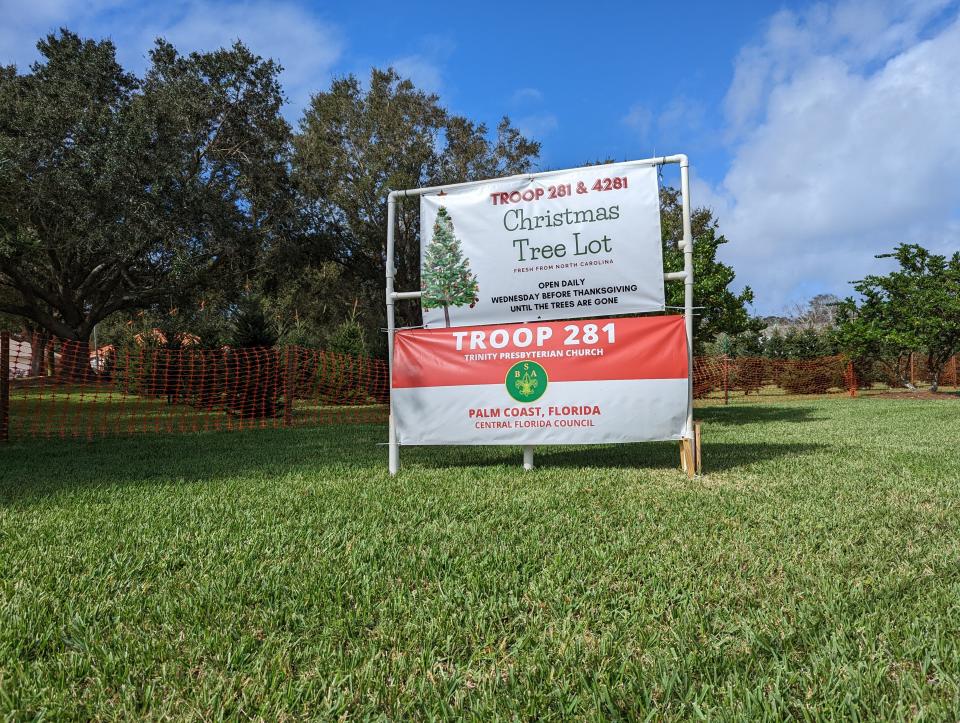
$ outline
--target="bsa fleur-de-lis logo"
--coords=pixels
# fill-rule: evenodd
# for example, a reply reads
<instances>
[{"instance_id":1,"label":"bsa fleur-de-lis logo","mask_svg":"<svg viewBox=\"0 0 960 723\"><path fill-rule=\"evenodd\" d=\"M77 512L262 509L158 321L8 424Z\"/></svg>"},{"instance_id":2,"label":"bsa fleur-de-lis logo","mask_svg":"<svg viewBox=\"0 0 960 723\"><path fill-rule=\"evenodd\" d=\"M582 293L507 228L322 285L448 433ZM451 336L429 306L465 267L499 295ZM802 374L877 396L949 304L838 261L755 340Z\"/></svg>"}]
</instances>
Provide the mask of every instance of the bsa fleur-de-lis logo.
<instances>
[{"instance_id":1,"label":"bsa fleur-de-lis logo","mask_svg":"<svg viewBox=\"0 0 960 723\"><path fill-rule=\"evenodd\" d=\"M531 402L540 398L546 390L548 382L548 376L543 366L536 362L529 360L522 360L511 366L506 375L505 385L510 396L514 399L521 402Z\"/></svg>"},{"instance_id":2,"label":"bsa fleur-de-lis logo","mask_svg":"<svg viewBox=\"0 0 960 723\"><path fill-rule=\"evenodd\" d=\"M522 377L516 382L517 389L522 396L527 397L532 396L539 385L539 381L536 376L531 376L530 372L524 372Z\"/></svg>"}]
</instances>

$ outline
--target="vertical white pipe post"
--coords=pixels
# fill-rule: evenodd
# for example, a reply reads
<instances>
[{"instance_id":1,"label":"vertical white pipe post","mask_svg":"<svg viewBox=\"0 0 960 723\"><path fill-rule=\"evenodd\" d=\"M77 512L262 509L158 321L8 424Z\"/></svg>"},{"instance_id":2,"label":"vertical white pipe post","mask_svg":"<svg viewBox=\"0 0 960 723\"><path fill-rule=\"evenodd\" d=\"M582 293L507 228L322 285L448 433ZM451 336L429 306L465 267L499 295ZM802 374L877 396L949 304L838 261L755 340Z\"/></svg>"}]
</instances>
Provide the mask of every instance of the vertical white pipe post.
<instances>
[{"instance_id":1,"label":"vertical white pipe post","mask_svg":"<svg viewBox=\"0 0 960 723\"><path fill-rule=\"evenodd\" d=\"M692 440L694 435L693 422L693 293L694 281L693 258L693 241L691 225L691 208L689 192L689 163L686 154L680 154L680 165L682 206L684 269L685 273L684 304L685 326L688 351L688 404L685 437Z\"/></svg>"},{"instance_id":2,"label":"vertical white pipe post","mask_svg":"<svg viewBox=\"0 0 960 723\"><path fill-rule=\"evenodd\" d=\"M399 467L399 450L393 413L392 400L392 379L395 329L394 290L395 265L394 261L395 247L394 231L396 211L396 197L395 192L391 191L388 196L387 222L388 224L386 246L386 300L388 347L388 379L390 394L390 405L388 423L388 467L390 476L397 474Z\"/></svg>"},{"instance_id":3,"label":"vertical white pipe post","mask_svg":"<svg viewBox=\"0 0 960 723\"><path fill-rule=\"evenodd\" d=\"M530 445L523 446L523 466L524 470L529 471L534 469L534 446Z\"/></svg>"}]
</instances>

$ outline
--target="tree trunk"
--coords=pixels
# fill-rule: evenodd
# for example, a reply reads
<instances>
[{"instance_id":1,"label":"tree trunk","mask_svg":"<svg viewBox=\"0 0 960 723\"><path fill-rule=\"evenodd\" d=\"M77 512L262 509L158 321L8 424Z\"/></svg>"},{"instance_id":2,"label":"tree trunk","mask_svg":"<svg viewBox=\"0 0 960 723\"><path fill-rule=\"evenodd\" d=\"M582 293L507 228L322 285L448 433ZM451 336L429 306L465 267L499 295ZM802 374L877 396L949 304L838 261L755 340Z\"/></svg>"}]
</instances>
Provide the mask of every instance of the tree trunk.
<instances>
[{"instance_id":1,"label":"tree trunk","mask_svg":"<svg viewBox=\"0 0 960 723\"><path fill-rule=\"evenodd\" d=\"M912 382L912 374L913 360L912 353L908 354L901 353L898 357L896 364L896 368L895 372L897 378L904 387L914 392L916 389Z\"/></svg>"},{"instance_id":2,"label":"tree trunk","mask_svg":"<svg viewBox=\"0 0 960 723\"><path fill-rule=\"evenodd\" d=\"M931 383L930 391L935 394L938 390L940 376L946 361L940 362L940 358L931 353L927 356L927 365Z\"/></svg>"},{"instance_id":3,"label":"tree trunk","mask_svg":"<svg viewBox=\"0 0 960 723\"><path fill-rule=\"evenodd\" d=\"M49 338L49 334L45 332L31 332L25 329L25 336L30 339L31 351L30 369L29 374L32 377L38 377L42 375L44 370L44 359Z\"/></svg>"},{"instance_id":4,"label":"tree trunk","mask_svg":"<svg viewBox=\"0 0 960 723\"><path fill-rule=\"evenodd\" d=\"M447 305L444 305L444 311L445 325L448 329L450 327L450 323L449 308Z\"/></svg>"},{"instance_id":5,"label":"tree trunk","mask_svg":"<svg viewBox=\"0 0 960 723\"><path fill-rule=\"evenodd\" d=\"M90 381L95 375L90 364L90 348L89 339L64 341L61 348L61 361L58 373L59 378L68 381L78 383Z\"/></svg>"}]
</instances>

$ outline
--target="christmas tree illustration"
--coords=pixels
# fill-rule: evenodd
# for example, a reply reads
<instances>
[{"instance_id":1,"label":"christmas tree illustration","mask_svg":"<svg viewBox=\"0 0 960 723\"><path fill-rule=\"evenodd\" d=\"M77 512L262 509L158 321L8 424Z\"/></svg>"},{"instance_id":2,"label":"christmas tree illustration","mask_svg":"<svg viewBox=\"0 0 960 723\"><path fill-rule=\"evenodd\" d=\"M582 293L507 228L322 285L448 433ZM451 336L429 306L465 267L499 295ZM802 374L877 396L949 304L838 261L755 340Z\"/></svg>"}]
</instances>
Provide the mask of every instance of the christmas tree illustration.
<instances>
[{"instance_id":1,"label":"christmas tree illustration","mask_svg":"<svg viewBox=\"0 0 960 723\"><path fill-rule=\"evenodd\" d=\"M453 222L445 207L440 206L433 228L432 238L427 248L422 273L422 291L421 302L424 309L443 307L446 327L450 326L449 308L475 304L478 299L478 281L470 269L469 260L463 255L460 240L455 236Z\"/></svg>"}]
</instances>

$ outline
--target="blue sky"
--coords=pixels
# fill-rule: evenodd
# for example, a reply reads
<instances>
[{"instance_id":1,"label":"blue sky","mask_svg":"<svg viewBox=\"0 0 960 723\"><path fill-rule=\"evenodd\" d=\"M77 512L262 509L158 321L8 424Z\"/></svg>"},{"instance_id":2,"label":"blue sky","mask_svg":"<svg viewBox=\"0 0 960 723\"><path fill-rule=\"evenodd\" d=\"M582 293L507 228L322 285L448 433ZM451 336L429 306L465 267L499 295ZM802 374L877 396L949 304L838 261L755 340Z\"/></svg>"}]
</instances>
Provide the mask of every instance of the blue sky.
<instances>
[{"instance_id":1,"label":"blue sky","mask_svg":"<svg viewBox=\"0 0 960 723\"><path fill-rule=\"evenodd\" d=\"M960 41L959 3L945 0L842 0L824 3L668 2L438 3L341 3L197 0L159 2L36 0L0 0L0 60L24 66L37 57L33 45L39 36L63 24L85 35L113 38L126 67L142 71L152 38L162 34L183 50L210 48L241 38L257 52L280 60L290 102L286 114L295 123L311 93L324 88L335 74L366 75L371 65L392 65L421 86L437 92L451 110L494 125L502 113L543 144L541 167L559 169L610 156L618 160L681 152L692 157L694 204L713 207L730 242L721 255L757 293L756 312L779 313L819 292L849 293L848 281L884 267L872 257L901 241L917 241L942 252L960 249Z\"/></svg>"}]
</instances>

